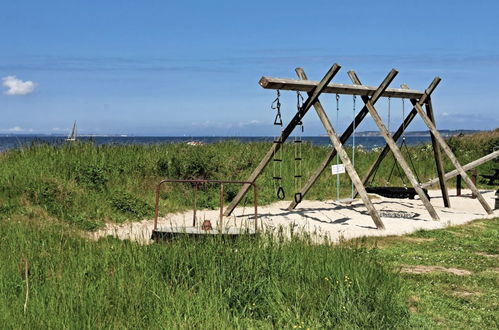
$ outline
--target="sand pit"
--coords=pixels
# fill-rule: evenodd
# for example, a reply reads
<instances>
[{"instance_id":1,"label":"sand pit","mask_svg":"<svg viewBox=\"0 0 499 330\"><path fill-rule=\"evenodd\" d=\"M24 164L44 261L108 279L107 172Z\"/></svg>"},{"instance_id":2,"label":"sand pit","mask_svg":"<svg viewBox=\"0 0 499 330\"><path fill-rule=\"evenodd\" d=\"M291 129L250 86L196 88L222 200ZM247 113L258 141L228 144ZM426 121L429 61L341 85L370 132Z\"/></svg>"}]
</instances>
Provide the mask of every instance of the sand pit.
<instances>
[{"instance_id":1,"label":"sand pit","mask_svg":"<svg viewBox=\"0 0 499 330\"><path fill-rule=\"evenodd\" d=\"M488 215L477 200L471 198L471 191L463 190L462 196L457 196L450 191L451 208L444 208L439 189L429 191L431 201L440 217L440 221L433 221L419 199L390 199L377 196L372 198L375 208L379 211L386 228L382 230L377 230L365 207L359 199L349 204L332 201L303 201L297 209L293 211L285 210L290 202L284 201L259 207L259 228L264 231L276 232L280 231L289 236L291 232L298 234L309 234L319 243L327 240L333 242L365 236L377 236L400 235L411 233L421 229L428 230L463 224L476 219L499 217L499 210L495 210L493 215ZM102 229L90 234L94 239L110 235L123 239L130 239L146 244L151 242L150 238L153 227L153 220L145 220L140 222L132 222L120 225L108 224ZM232 216L225 218L225 227L249 227L254 228L253 210L251 206L236 208ZM158 227L170 226L179 227L191 226L192 220L192 211L183 213L170 214L158 220ZM219 210L202 210L197 213L198 224L208 218L215 226L219 216ZM495 190L480 190L490 207L494 206Z\"/></svg>"}]
</instances>

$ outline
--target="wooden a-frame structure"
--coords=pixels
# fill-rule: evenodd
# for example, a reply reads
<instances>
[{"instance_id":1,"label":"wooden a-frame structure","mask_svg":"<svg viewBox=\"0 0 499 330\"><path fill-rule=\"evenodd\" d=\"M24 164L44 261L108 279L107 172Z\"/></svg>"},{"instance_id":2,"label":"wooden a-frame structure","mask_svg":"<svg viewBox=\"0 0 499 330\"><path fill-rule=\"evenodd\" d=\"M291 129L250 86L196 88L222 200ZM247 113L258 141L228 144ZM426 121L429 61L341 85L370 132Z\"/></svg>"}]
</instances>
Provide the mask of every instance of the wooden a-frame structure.
<instances>
[{"instance_id":1,"label":"wooden a-frame structure","mask_svg":"<svg viewBox=\"0 0 499 330\"><path fill-rule=\"evenodd\" d=\"M449 197L444 177L445 174L442 161L441 150L445 153L488 214L493 212L481 194L466 173L436 127L431 99L431 95L442 78L436 77L425 91L420 91L409 89L387 88L399 72L393 68L378 87L366 86L361 84L360 80L354 71L347 72L353 85L330 83L341 67L335 63L319 82L309 80L302 68L295 69L300 80L265 77L261 78L259 84L266 89L299 91L308 93L308 97L300 109L282 131L267 153L246 181L254 183L267 165L311 107L315 109L334 147L301 189L300 194L304 197L337 154L341 160L345 169L378 229L385 228L378 212L374 207L365 189L365 185L376 171L386 155L391 151L395 159L417 193L429 213L434 220L439 220L439 217L396 143L412 120L419 115L430 130L439 182L445 207L450 207ZM363 179L360 178L343 146L368 113L371 115L386 143L384 148ZM318 98L322 93L326 93L361 96L364 106L339 138ZM399 98L409 99L413 107L400 126L392 136L383 122L375 107L376 102L382 97ZM239 192L226 209L224 215L229 216L245 195L251 186L247 184L242 186ZM293 200L289 206L289 210L294 209L300 201Z\"/></svg>"}]
</instances>

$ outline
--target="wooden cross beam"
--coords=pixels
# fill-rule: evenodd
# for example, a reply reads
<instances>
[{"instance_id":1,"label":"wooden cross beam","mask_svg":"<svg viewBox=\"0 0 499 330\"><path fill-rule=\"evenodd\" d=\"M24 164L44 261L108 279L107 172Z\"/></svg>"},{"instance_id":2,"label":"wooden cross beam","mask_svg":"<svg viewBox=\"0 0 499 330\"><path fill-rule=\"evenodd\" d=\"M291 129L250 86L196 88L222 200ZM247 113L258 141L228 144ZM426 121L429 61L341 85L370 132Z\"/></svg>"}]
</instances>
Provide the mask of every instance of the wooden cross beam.
<instances>
[{"instance_id":1,"label":"wooden cross beam","mask_svg":"<svg viewBox=\"0 0 499 330\"><path fill-rule=\"evenodd\" d=\"M281 133L280 137L277 139L277 143L273 143L270 149L246 181L254 183L279 149L289 136L313 104L317 101L319 96L337 73L340 70L341 66L337 64L334 64L318 84L313 89L304 103L300 111L296 113L290 122ZM244 184L241 188L236 196L226 209L224 215L227 216L231 214L234 209L240 202L250 188L251 184Z\"/></svg>"},{"instance_id":2,"label":"wooden cross beam","mask_svg":"<svg viewBox=\"0 0 499 330\"><path fill-rule=\"evenodd\" d=\"M260 86L266 89L272 89L287 90L308 92L313 91L318 84L316 81L287 79L279 78L267 77L263 76L259 82ZM378 88L372 86L340 84L336 83L331 83L324 89L323 93L366 96L372 97ZM416 90L392 88L388 88L379 96L386 97L397 98L418 99L423 96L424 92Z\"/></svg>"},{"instance_id":3,"label":"wooden cross beam","mask_svg":"<svg viewBox=\"0 0 499 330\"><path fill-rule=\"evenodd\" d=\"M394 156L419 196L421 200L431 216L435 220L439 220L438 214L436 212L425 193L419 185L419 183L413 173L397 145L391 136L378 113L372 103L369 97L363 95L362 99L367 106L368 110L379 129L386 142L389 146ZM361 85L360 80L354 72L350 71L348 73L353 83ZM398 73L393 68L391 72Z\"/></svg>"},{"instance_id":4,"label":"wooden cross beam","mask_svg":"<svg viewBox=\"0 0 499 330\"><path fill-rule=\"evenodd\" d=\"M336 151L345 167L346 171L355 187L360 195L367 209L378 229L385 229L384 225L378 213L368 195L361 180L352 164L348 155L344 149L342 144L335 131L326 113L319 100L317 100L313 105ZM301 79L306 80L307 76L302 68L297 68L296 71L298 75Z\"/></svg>"},{"instance_id":5,"label":"wooden cross beam","mask_svg":"<svg viewBox=\"0 0 499 330\"><path fill-rule=\"evenodd\" d=\"M305 196L318 179L323 172L334 158L337 153L334 147L302 188L300 192L302 196ZM365 118L369 111L368 112L367 106L364 106L352 122L343 133L340 138L340 141L343 145L347 141L354 131L354 128L359 126L363 119ZM375 91L371 99L372 103L375 104L381 97L395 76L391 74L389 74ZM290 210L294 209L298 205L297 201L293 200L290 204L287 209Z\"/></svg>"}]
</instances>

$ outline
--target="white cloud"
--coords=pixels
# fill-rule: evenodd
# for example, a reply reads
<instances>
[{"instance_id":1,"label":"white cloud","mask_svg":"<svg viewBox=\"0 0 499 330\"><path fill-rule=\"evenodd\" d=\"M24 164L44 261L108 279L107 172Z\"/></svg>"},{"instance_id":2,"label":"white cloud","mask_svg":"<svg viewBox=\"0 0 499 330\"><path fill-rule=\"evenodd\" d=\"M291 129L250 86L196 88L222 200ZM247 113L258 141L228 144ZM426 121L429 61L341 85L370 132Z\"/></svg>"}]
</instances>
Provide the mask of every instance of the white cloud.
<instances>
[{"instance_id":1,"label":"white cloud","mask_svg":"<svg viewBox=\"0 0 499 330\"><path fill-rule=\"evenodd\" d=\"M4 129L0 129L0 132L16 133L27 132L31 132L35 131L31 128L26 129L19 126L15 126L10 128Z\"/></svg>"},{"instance_id":2,"label":"white cloud","mask_svg":"<svg viewBox=\"0 0 499 330\"><path fill-rule=\"evenodd\" d=\"M24 130L19 126L14 126L14 127L7 129L7 131L12 132L20 132Z\"/></svg>"},{"instance_id":3,"label":"white cloud","mask_svg":"<svg viewBox=\"0 0 499 330\"><path fill-rule=\"evenodd\" d=\"M2 78L3 82L3 86L7 88L5 92L6 95L26 95L32 93L37 85L32 81L23 81L15 76L7 76Z\"/></svg>"}]
</instances>

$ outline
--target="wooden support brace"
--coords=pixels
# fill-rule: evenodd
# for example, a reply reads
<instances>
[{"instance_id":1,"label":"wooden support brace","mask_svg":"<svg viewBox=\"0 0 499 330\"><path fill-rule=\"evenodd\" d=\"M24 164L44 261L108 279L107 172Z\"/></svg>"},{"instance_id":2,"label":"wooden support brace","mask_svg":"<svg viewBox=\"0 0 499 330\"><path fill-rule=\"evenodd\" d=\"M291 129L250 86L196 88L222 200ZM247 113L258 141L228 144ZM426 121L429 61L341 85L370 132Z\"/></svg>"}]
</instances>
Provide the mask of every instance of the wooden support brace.
<instances>
[{"instance_id":1,"label":"wooden support brace","mask_svg":"<svg viewBox=\"0 0 499 330\"><path fill-rule=\"evenodd\" d=\"M378 229L385 229L384 225L377 211L369 198L367 193L357 173L341 143L326 113L319 100L317 100L313 105L334 147L355 187L359 193L365 205L375 224ZM307 76L302 68L297 68L296 71L300 79L306 80Z\"/></svg>"},{"instance_id":2,"label":"wooden support brace","mask_svg":"<svg viewBox=\"0 0 499 330\"><path fill-rule=\"evenodd\" d=\"M304 196L305 196L334 158L336 155L336 150L334 147L331 151L320 165L299 192ZM362 121L366 116L368 112L367 106L364 106L352 122L343 133L340 138L340 141L343 145L347 141L354 131L354 128L359 126ZM373 104L377 102L383 94L394 77L389 74L383 81L377 89L375 90L371 99ZM287 209L290 210L294 209L299 204L295 201L292 201Z\"/></svg>"},{"instance_id":3,"label":"wooden support brace","mask_svg":"<svg viewBox=\"0 0 499 330\"><path fill-rule=\"evenodd\" d=\"M443 201L446 208L450 208L450 201L446 183L444 178L445 172L442 159L440 147L437 142L432 132L431 137L433 150L436 163L437 174L439 179L439 183L442 194ZM425 104L427 114L432 123L436 126L433 109L430 97Z\"/></svg>"},{"instance_id":4,"label":"wooden support brace","mask_svg":"<svg viewBox=\"0 0 499 330\"><path fill-rule=\"evenodd\" d=\"M472 192L477 198L485 210L488 214L492 214L493 211L483 197L474 184L468 176L463 168L452 151L436 128L432 121L426 114L421 106L416 105L416 109L431 132L456 169Z\"/></svg>"},{"instance_id":5,"label":"wooden support brace","mask_svg":"<svg viewBox=\"0 0 499 330\"><path fill-rule=\"evenodd\" d=\"M319 96L337 73L340 70L341 66L337 64L334 64L319 83L314 88L302 106L301 110L297 112L288 125L284 129L278 139L279 143L273 143L270 149L246 181L254 183L271 160L274 154L278 151L294 129L302 120L304 116L313 104L317 101ZM230 215L234 209L240 202L251 186L250 184L244 184L241 188L236 196L227 208L224 214L226 216Z\"/></svg>"},{"instance_id":6,"label":"wooden support brace","mask_svg":"<svg viewBox=\"0 0 499 330\"><path fill-rule=\"evenodd\" d=\"M417 180L397 145L391 136L378 113L374 107L369 97L364 96L362 98L368 109L368 110L379 129L386 142L389 146L395 158L418 194L421 200L431 216L435 220L439 220L439 217L429 200L417 181ZM350 70L349 75L354 84L362 85L355 72L351 71ZM416 110L419 105L420 104L416 104ZM392 69L392 71L397 71Z\"/></svg>"},{"instance_id":7,"label":"wooden support brace","mask_svg":"<svg viewBox=\"0 0 499 330\"><path fill-rule=\"evenodd\" d=\"M496 158L499 157L499 150L497 150L483 157L462 166L462 168L466 171L470 170L476 167ZM456 170L454 170L449 172L444 175L444 178L446 181L459 175L459 172ZM420 185L422 188L426 188L439 182L439 178L436 178L429 181Z\"/></svg>"},{"instance_id":8,"label":"wooden support brace","mask_svg":"<svg viewBox=\"0 0 499 330\"><path fill-rule=\"evenodd\" d=\"M423 105L433 92L439 83L434 80L430 85L424 92L422 97L418 100L414 99L410 99L413 108L393 135L392 137L395 142L402 136L405 130L416 116L417 112L415 108L415 104L419 102L419 104ZM368 171L366 175L363 179L363 184L366 185L378 169L383 160L388 154L391 150L389 145L385 143L385 146L377 158Z\"/></svg>"}]
</instances>

